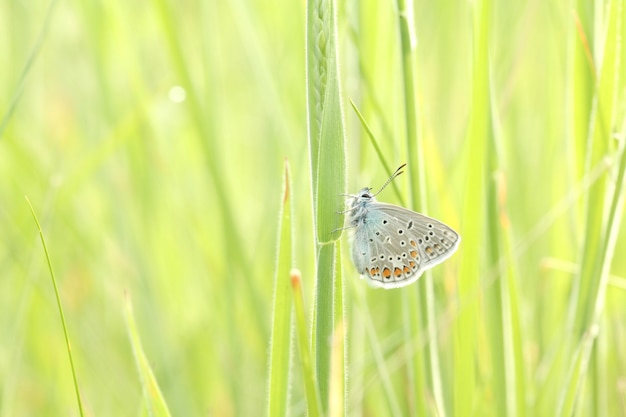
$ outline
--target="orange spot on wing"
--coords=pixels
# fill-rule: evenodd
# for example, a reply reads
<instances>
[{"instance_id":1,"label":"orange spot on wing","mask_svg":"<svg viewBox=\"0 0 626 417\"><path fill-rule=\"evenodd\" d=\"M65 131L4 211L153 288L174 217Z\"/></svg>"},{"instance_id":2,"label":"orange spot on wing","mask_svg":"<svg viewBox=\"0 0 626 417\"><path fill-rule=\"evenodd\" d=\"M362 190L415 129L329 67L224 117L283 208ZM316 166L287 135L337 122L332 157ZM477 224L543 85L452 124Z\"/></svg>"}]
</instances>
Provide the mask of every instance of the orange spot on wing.
<instances>
[{"instance_id":1,"label":"orange spot on wing","mask_svg":"<svg viewBox=\"0 0 626 417\"><path fill-rule=\"evenodd\" d=\"M402 271L401 269L396 267L395 269L394 267L394 273L395 277L400 277L402 275Z\"/></svg>"},{"instance_id":2,"label":"orange spot on wing","mask_svg":"<svg viewBox=\"0 0 626 417\"><path fill-rule=\"evenodd\" d=\"M411 257L416 258L418 255L417 251L411 250L409 253Z\"/></svg>"},{"instance_id":3,"label":"orange spot on wing","mask_svg":"<svg viewBox=\"0 0 626 417\"><path fill-rule=\"evenodd\" d=\"M391 270L389 268L385 267L386 268L383 268L382 274L384 278L389 278L391 275Z\"/></svg>"}]
</instances>

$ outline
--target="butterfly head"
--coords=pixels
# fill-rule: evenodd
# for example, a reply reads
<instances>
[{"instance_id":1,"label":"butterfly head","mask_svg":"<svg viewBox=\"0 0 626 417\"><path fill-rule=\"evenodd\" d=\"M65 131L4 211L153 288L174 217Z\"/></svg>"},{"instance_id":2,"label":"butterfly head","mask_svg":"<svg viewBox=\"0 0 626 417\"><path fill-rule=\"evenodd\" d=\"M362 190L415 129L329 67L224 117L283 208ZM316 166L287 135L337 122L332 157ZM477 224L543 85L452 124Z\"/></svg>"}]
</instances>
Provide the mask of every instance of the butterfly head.
<instances>
[{"instance_id":1,"label":"butterfly head","mask_svg":"<svg viewBox=\"0 0 626 417\"><path fill-rule=\"evenodd\" d=\"M365 187L356 194L350 195L351 199L348 203L349 222L351 225L356 226L366 213L367 211L367 205L371 203L376 201L375 195L371 191L372 189L368 187Z\"/></svg>"},{"instance_id":2,"label":"butterfly head","mask_svg":"<svg viewBox=\"0 0 626 417\"><path fill-rule=\"evenodd\" d=\"M365 216L368 210L368 205L376 201L375 196L379 194L394 178L403 173L402 169L407 165L403 164L396 170L376 193L372 193L372 188L368 187L362 188L356 195L347 195L352 198L348 204L349 208L346 212L349 213L349 222L351 226L358 226L360 222L365 223Z\"/></svg>"}]
</instances>

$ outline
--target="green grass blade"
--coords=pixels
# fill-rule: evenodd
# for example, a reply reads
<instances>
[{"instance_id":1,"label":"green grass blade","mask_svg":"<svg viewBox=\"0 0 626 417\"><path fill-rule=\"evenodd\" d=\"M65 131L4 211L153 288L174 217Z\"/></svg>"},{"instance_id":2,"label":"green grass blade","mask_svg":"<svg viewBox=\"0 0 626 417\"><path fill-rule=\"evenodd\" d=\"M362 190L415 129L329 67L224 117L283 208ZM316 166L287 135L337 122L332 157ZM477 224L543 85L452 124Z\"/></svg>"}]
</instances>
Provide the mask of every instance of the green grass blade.
<instances>
[{"instance_id":1,"label":"green grass blade","mask_svg":"<svg viewBox=\"0 0 626 417\"><path fill-rule=\"evenodd\" d=\"M509 415L521 417L527 414L526 407L527 387L525 372L527 368L523 353L523 337L521 329L521 311L517 286L517 275L514 270L512 241L508 225L502 225L505 229L504 244L505 259L508 266L503 277L502 289L503 309L507 314L504 318L504 360L506 384L507 388L506 408Z\"/></svg>"},{"instance_id":2,"label":"green grass blade","mask_svg":"<svg viewBox=\"0 0 626 417\"><path fill-rule=\"evenodd\" d=\"M569 79L568 98L567 102L569 111L568 126L574 142L573 151L573 157L575 180L581 179L585 174L586 143L589 131L589 117L592 107L594 83L597 78L591 57L590 44L587 35L592 33L594 13L588 13L589 2L585 0L576 0L572 15L574 24L569 37L570 72Z\"/></svg>"},{"instance_id":3,"label":"green grass blade","mask_svg":"<svg viewBox=\"0 0 626 417\"><path fill-rule=\"evenodd\" d=\"M593 327L583 336L578 347L572 357L571 366L568 372L568 383L563 387L562 394L558 404L558 410L556 415L565 417L575 415L576 406L581 403L581 392L585 379L593 344L597 336L598 331L597 327Z\"/></svg>"},{"instance_id":4,"label":"green grass blade","mask_svg":"<svg viewBox=\"0 0 626 417\"><path fill-rule=\"evenodd\" d=\"M575 307L574 336L581 339L578 350L571 363L566 382L562 390L557 415L566 416L572 415L580 404L581 393L588 374L589 360L592 353L600 317L603 310L607 283L622 212L624 175L626 170L626 157L622 143L618 168L617 179L608 212L605 219L605 207L607 187L606 176L590 190L587 202L587 210L586 229L581 268L572 301L576 301ZM593 163L603 157L609 146L610 132L613 128L616 96L615 86L619 80L620 64L623 1L619 0L609 2L603 58L597 88L588 147L590 151L588 163ZM600 382L595 377L590 380L594 394L594 414L605 408L598 396Z\"/></svg>"},{"instance_id":5,"label":"green grass blade","mask_svg":"<svg viewBox=\"0 0 626 417\"><path fill-rule=\"evenodd\" d=\"M466 144L466 177L463 218L462 222L464 232L457 291L460 303L466 303L455 324L454 349L455 376L453 383L454 415L458 417L465 416L472 413L480 403L477 382L476 357L479 325L478 306L472 295L480 285L481 271L480 263L482 250L485 244L483 230L484 221L485 179L487 139L490 135L491 111L489 92L489 59L488 48L491 13L491 0L482 0L474 3L473 16L474 16L473 41L474 49L473 60L471 112Z\"/></svg>"},{"instance_id":6,"label":"green grass blade","mask_svg":"<svg viewBox=\"0 0 626 417\"><path fill-rule=\"evenodd\" d=\"M331 355L331 342L334 326L334 264L335 244L327 244L320 247L318 253L317 281L314 311L315 316L314 323L314 339L315 343L313 346L315 364L323 410L327 409L326 405L329 397L330 367Z\"/></svg>"},{"instance_id":7,"label":"green grass blade","mask_svg":"<svg viewBox=\"0 0 626 417\"><path fill-rule=\"evenodd\" d=\"M289 386L290 366L292 310L292 294L289 280L292 261L292 232L290 183L288 162L285 160L285 171L278 246L278 265L274 282L274 295L272 321L272 332L270 346L270 358L268 401L268 416L273 417L287 416Z\"/></svg>"},{"instance_id":8,"label":"green grass blade","mask_svg":"<svg viewBox=\"0 0 626 417\"><path fill-rule=\"evenodd\" d=\"M515 276L511 242L511 227L506 199L507 193L506 180L503 172L504 164L502 152L502 137L500 133L500 120L496 97L491 96L493 122L492 127L493 134L489 135L487 163L489 167L487 187L487 232L490 245L487 254L487 264L491 266L497 278L493 282L485 291L484 304L488 323L487 330L490 344L489 357L485 358L491 371L490 379L493 386L493 405L497 414L513 417L525 414L524 406L525 400L524 364L519 345L521 340L519 330L520 326ZM489 92L493 93L494 86L491 79Z\"/></svg>"},{"instance_id":9,"label":"green grass blade","mask_svg":"<svg viewBox=\"0 0 626 417\"><path fill-rule=\"evenodd\" d=\"M344 324L345 311L343 294L344 278L341 259L341 240L338 240L335 245L335 269L334 273L335 279L334 316L335 317L331 355L330 382L329 391L329 416L336 416L347 415L346 400L345 396L347 391L347 365L348 361L347 350L347 335Z\"/></svg>"},{"instance_id":10,"label":"green grass blade","mask_svg":"<svg viewBox=\"0 0 626 417\"><path fill-rule=\"evenodd\" d=\"M128 333L143 391L145 403L145 409L149 417L169 417L171 416L165 399L162 394L149 362L142 347L140 338L135 321L130 298L126 296L125 305L125 313L126 325Z\"/></svg>"},{"instance_id":11,"label":"green grass blade","mask_svg":"<svg viewBox=\"0 0 626 417\"><path fill-rule=\"evenodd\" d=\"M418 88L417 73L416 35L413 11L414 7L412 0L397 0L398 23L400 36L401 62L404 97L406 143L411 206L418 211L428 214L428 205L426 195L426 174L423 140L420 130L421 117L417 97ZM423 352L426 360L421 357L422 351L411 357L411 378L415 380L414 397L419 398L425 395L423 378L427 378L429 391L433 397L437 414L442 417L446 415L445 404L443 397L438 342L436 335L435 297L431 274L427 273L411 290L418 293L418 297L412 296L404 298L408 305L408 314L404 319L409 321L404 327L410 329L407 344L412 339L411 335L419 334L421 328L425 328L429 335L429 342ZM417 401L415 414L424 415L424 402Z\"/></svg>"},{"instance_id":12,"label":"green grass blade","mask_svg":"<svg viewBox=\"0 0 626 417\"><path fill-rule=\"evenodd\" d=\"M609 271L612 260L623 212L624 192L624 184L626 176L626 143L622 140L620 156L616 181L607 218L606 231L603 235L599 250L600 258L596 260L595 267L593 274L598 277L598 287L595 292L587 330L584 335L570 365L570 369L568 373L567 384L563 387L558 412L559 416L571 416L580 402L581 390L588 372L589 361L598 331L600 318L604 308L606 291L609 280ZM595 404L599 406L597 400Z\"/></svg>"},{"instance_id":13,"label":"green grass blade","mask_svg":"<svg viewBox=\"0 0 626 417\"><path fill-rule=\"evenodd\" d=\"M81 417L84 416L84 412L78 383L77 376L72 354L69 334L63 311L63 307L61 301L50 257L48 251L43 232L35 212L27 196L25 196L39 233L51 278L61 321L70 364L78 408Z\"/></svg>"},{"instance_id":14,"label":"green grass blade","mask_svg":"<svg viewBox=\"0 0 626 417\"><path fill-rule=\"evenodd\" d=\"M340 417L346 415L345 390L345 337L344 322L338 322L335 327L333 335L332 351L331 356L331 373L329 393L329 406L328 417Z\"/></svg>"},{"instance_id":15,"label":"green grass blade","mask_svg":"<svg viewBox=\"0 0 626 417\"><path fill-rule=\"evenodd\" d=\"M390 174L394 172L395 168L394 166L393 169L386 159L381 149L375 136L367 122L362 114L359 110L354 102L350 99L350 103L358 117L364 130L365 130L368 137L385 171ZM389 184L394 191L394 193L401 206L406 206L404 198L400 192L397 181L393 181Z\"/></svg>"},{"instance_id":16,"label":"green grass blade","mask_svg":"<svg viewBox=\"0 0 626 417\"><path fill-rule=\"evenodd\" d=\"M394 390L391 374L386 358L384 350L378 337L374 323L375 321L366 302L365 293L369 289L365 288L354 292L354 296L357 308L356 313L360 318L363 323L362 327L367 339L367 351L371 352L372 360L375 365L376 370L375 377L377 384L380 384L386 402L386 406L380 406L384 411L384 415L399 417L403 415L400 403L400 392ZM414 354L410 347L405 345L408 350L407 355Z\"/></svg>"},{"instance_id":17,"label":"green grass blade","mask_svg":"<svg viewBox=\"0 0 626 417\"><path fill-rule=\"evenodd\" d=\"M313 368L312 357L309 348L309 343L307 335L307 328L304 309L300 272L296 270L291 270L291 282L293 294L296 325L296 331L300 356L300 362L302 369L302 374L307 402L307 415L310 417L317 417L321 415L321 405L319 389L316 380L316 374Z\"/></svg>"},{"instance_id":18,"label":"green grass blade","mask_svg":"<svg viewBox=\"0 0 626 417\"><path fill-rule=\"evenodd\" d=\"M323 410L327 410L329 392L331 345L335 314L340 313L333 311L335 297L342 297L335 293L335 265L340 260L336 258L335 242L342 234L332 231L343 226L343 216L337 213L342 210L344 203L341 193L345 193L345 139L338 64L336 9L334 0L312 0L307 3L307 91L308 103L307 107L312 180L317 262L316 289L314 309L313 332L315 364Z\"/></svg>"},{"instance_id":19,"label":"green grass blade","mask_svg":"<svg viewBox=\"0 0 626 417\"><path fill-rule=\"evenodd\" d=\"M594 110L592 114L590 134L588 138L586 167L587 171L607 155L614 117L615 103L618 92L616 85L620 72L620 48L622 4L622 0L611 0L608 7L606 32L604 41L603 58L594 101ZM597 262L603 255L600 251L600 243L604 229L605 196L607 183L607 178L603 177L590 188L587 200L585 234L582 261L581 272L576 283L575 302L574 334L579 336L586 332L592 316L600 279L593 271L598 269Z\"/></svg>"}]
</instances>

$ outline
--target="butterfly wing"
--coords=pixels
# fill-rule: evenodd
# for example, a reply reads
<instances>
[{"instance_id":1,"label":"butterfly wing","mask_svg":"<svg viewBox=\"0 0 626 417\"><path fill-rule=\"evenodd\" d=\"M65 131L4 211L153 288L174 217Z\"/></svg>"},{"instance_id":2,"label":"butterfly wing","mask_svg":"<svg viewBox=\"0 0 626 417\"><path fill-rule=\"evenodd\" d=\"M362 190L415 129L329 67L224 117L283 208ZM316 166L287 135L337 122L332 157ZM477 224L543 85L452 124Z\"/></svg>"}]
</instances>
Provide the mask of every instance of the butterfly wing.
<instances>
[{"instance_id":1,"label":"butterfly wing","mask_svg":"<svg viewBox=\"0 0 626 417\"><path fill-rule=\"evenodd\" d=\"M352 249L353 260L359 273L367 277L374 286L386 288L394 288L408 285L418 279L424 271L444 261L454 253L460 241L460 236L450 227L437 220L401 207L384 203L374 202L368 205L368 209L355 233Z\"/></svg>"}]
</instances>

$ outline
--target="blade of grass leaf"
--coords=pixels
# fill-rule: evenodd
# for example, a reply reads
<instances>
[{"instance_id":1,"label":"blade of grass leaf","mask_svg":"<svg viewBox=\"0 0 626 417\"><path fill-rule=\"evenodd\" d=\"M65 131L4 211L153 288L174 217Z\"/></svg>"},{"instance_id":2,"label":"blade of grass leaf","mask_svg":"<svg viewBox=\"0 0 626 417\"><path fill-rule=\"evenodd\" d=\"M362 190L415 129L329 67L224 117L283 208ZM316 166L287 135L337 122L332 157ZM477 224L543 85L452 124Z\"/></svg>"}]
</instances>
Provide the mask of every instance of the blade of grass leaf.
<instances>
[{"instance_id":1,"label":"blade of grass leaf","mask_svg":"<svg viewBox=\"0 0 626 417\"><path fill-rule=\"evenodd\" d=\"M587 171L607 155L609 148L610 132L613 126L615 102L617 91L615 87L619 73L619 59L621 27L621 16L622 4L621 0L611 0L607 13L607 25L604 46L603 59L598 80L591 121L591 130L588 138L586 167ZM593 269L598 269L595 265L602 254L598 253L602 236L605 206L604 202L607 178L603 177L590 188L587 201L585 233L582 261L581 273L576 282L575 295L572 299L575 303L574 335L582 335L585 331L593 312L593 305L599 285L600 276L591 274Z\"/></svg>"},{"instance_id":2,"label":"blade of grass leaf","mask_svg":"<svg viewBox=\"0 0 626 417\"><path fill-rule=\"evenodd\" d=\"M350 99L350 104L351 104L360 121L362 126L365 130L370 141L386 173L390 174L394 171L389 164L385 158L383 153L374 134L365 120L364 117L357 107L355 103ZM395 195L401 205L404 206L406 205L403 197L398 187L398 182L393 181L389 184L393 188Z\"/></svg>"},{"instance_id":3,"label":"blade of grass leaf","mask_svg":"<svg viewBox=\"0 0 626 417\"><path fill-rule=\"evenodd\" d=\"M570 59L569 66L570 76L567 101L569 110L568 125L573 141L573 160L575 180L582 178L585 174L586 143L589 131L589 116L591 112L593 97L593 89L597 74L593 62L590 58L592 54L588 45L594 40L588 38L587 34L592 34L591 28L593 27L594 13L588 13L589 3L585 0L577 0L572 11L572 17L573 23L569 38L569 51Z\"/></svg>"},{"instance_id":4,"label":"blade of grass leaf","mask_svg":"<svg viewBox=\"0 0 626 417\"><path fill-rule=\"evenodd\" d=\"M624 180L626 175L626 139L622 139L619 167L606 225L607 228L603 235L603 239L598 253L600 258L595 261L593 273L599 276L598 285L593 302L593 306L587 329L571 365L567 382L563 388L557 416L570 416L574 411L580 396L580 392L586 376L589 363L589 358L592 353L593 343L598 332L600 317L604 307L605 295L609 277L609 270L613 256L623 209Z\"/></svg>"},{"instance_id":5,"label":"blade of grass leaf","mask_svg":"<svg viewBox=\"0 0 626 417\"><path fill-rule=\"evenodd\" d=\"M62 325L67 350L71 369L79 413L81 417L85 415L84 414L77 377L72 354L69 334L64 316L63 309L51 261L48 251L43 232L35 212L30 201L26 195L25 198L29 206L38 230L44 251L53 286L58 309Z\"/></svg>"},{"instance_id":6,"label":"blade of grass leaf","mask_svg":"<svg viewBox=\"0 0 626 417\"><path fill-rule=\"evenodd\" d=\"M331 357L331 377L329 391L329 415L334 416L347 415L347 406L345 398L347 391L348 362L347 349L347 334L344 323L345 317L345 312L343 291L344 285L342 265L341 258L342 260L341 240L338 240L335 245L335 277L335 296L334 315L335 319Z\"/></svg>"},{"instance_id":7,"label":"blade of grass leaf","mask_svg":"<svg viewBox=\"0 0 626 417\"><path fill-rule=\"evenodd\" d=\"M307 415L310 417L320 417L321 413L320 393L316 381L316 375L313 369L311 354L309 350L309 344L307 336L307 331L301 283L301 274L297 269L290 272L293 295L296 324L296 331L300 356L300 362L302 369L302 374L307 402Z\"/></svg>"},{"instance_id":8,"label":"blade of grass leaf","mask_svg":"<svg viewBox=\"0 0 626 417\"><path fill-rule=\"evenodd\" d=\"M268 401L268 416L273 417L287 416L291 351L292 296L289 279L293 255L292 250L291 196L290 190L289 167L288 161L286 159L285 167L282 205L281 209L278 248L278 264L274 284L274 295L272 321L272 331L270 345L270 359Z\"/></svg>"},{"instance_id":9,"label":"blade of grass leaf","mask_svg":"<svg viewBox=\"0 0 626 417\"><path fill-rule=\"evenodd\" d=\"M347 415L345 407L345 400L344 396L345 390L345 356L345 335L343 321L336 324L333 337L331 360L331 375L329 393L329 408L328 417L339 417Z\"/></svg>"},{"instance_id":10,"label":"blade of grass leaf","mask_svg":"<svg viewBox=\"0 0 626 417\"><path fill-rule=\"evenodd\" d=\"M489 59L488 48L491 13L491 0L482 0L474 3L473 10L473 41L474 49L472 65L472 96L470 122L467 134L466 165L467 172L465 189L463 218L464 244L461 254L458 284L458 296L461 303L468 302L455 324L454 361L456 371L453 384L454 416L461 417L473 412L479 403L477 386L476 357L479 324L477 302L468 298L480 284L481 270L480 266L481 250L485 243L483 239L485 187L485 178L487 139L490 135L490 126Z\"/></svg>"},{"instance_id":11,"label":"blade of grass leaf","mask_svg":"<svg viewBox=\"0 0 626 417\"><path fill-rule=\"evenodd\" d=\"M504 255L504 265L503 269L501 297L505 314L503 319L504 333L504 362L507 391L506 408L508 415L525 416L527 406L526 377L524 372L526 368L522 350L522 338L519 299L517 285L518 281L514 266L514 253L511 232L511 226L504 196L499 199L499 217L502 229L502 251Z\"/></svg>"},{"instance_id":12,"label":"blade of grass leaf","mask_svg":"<svg viewBox=\"0 0 626 417\"><path fill-rule=\"evenodd\" d=\"M359 316L363 318L366 335L370 352L376 365L377 374L376 383L381 385L387 404L387 408L385 415L399 417L403 415L401 409L398 394L394 389L389 370L381 344L373 325L374 321L366 302L363 291L357 291L355 296L359 309Z\"/></svg>"},{"instance_id":13,"label":"blade of grass leaf","mask_svg":"<svg viewBox=\"0 0 626 417\"><path fill-rule=\"evenodd\" d=\"M424 148L419 130L421 115L418 107L417 94L417 68L416 41L413 0L397 0L397 12L400 40L404 97L406 143L409 177L411 207L423 213L428 212L424 158ZM427 359L428 369L424 369L424 361L419 354L411 357L412 377L415 381L414 391L416 399L425 396L423 379L427 377L433 397L437 414L442 417L446 415L445 405L442 389L438 342L436 336L435 297L431 273L427 272L424 277L411 290L418 294L404 294L404 302L408 304L409 315L403 316L410 321L404 326L411 331L407 336L408 340L412 339L411 334L418 334L421 328L426 328L429 333L429 342L424 350L424 355ZM413 411L418 415L424 415L423 402L417 401L414 405L419 407Z\"/></svg>"},{"instance_id":14,"label":"blade of grass leaf","mask_svg":"<svg viewBox=\"0 0 626 417\"><path fill-rule=\"evenodd\" d=\"M127 329L137 368L143 391L145 403L145 408L149 417L169 417L171 416L165 399L162 394L149 362L142 347L140 338L134 318L130 297L125 296L125 316Z\"/></svg>"},{"instance_id":15,"label":"blade of grass leaf","mask_svg":"<svg viewBox=\"0 0 626 417\"><path fill-rule=\"evenodd\" d=\"M513 310L515 306L515 282L510 247L506 245L510 239L510 226L506 204L507 189L504 174L501 170L504 163L502 159L502 138L500 134L497 99L493 94L494 89L493 80L490 80L492 122L492 133L489 137L489 149L488 156L489 174L487 178L487 231L489 238L488 264L497 267L499 279L494 280L492 285L486 288L484 305L489 323L488 330L492 352L490 356L495 406L498 415L517 416L523 413L524 396L519 396L520 392L518 387L523 388L523 366L516 359L520 352L515 352L519 326L517 311ZM506 255L507 262L501 262Z\"/></svg>"},{"instance_id":16,"label":"blade of grass leaf","mask_svg":"<svg viewBox=\"0 0 626 417\"><path fill-rule=\"evenodd\" d=\"M581 391L587 369L589 359L595 338L597 337L598 330L597 326L593 326L589 331L584 334L580 341L580 343L573 355L570 368L568 372L568 383L563 387L562 394L558 404L557 416L571 416L575 415L576 405L581 403Z\"/></svg>"},{"instance_id":17,"label":"blade of grass leaf","mask_svg":"<svg viewBox=\"0 0 626 417\"><path fill-rule=\"evenodd\" d=\"M310 152L317 263L313 326L313 348L316 370L323 410L327 410L329 391L331 344L335 314L341 313L333 311L335 295L335 264L341 260L335 257L335 241L341 237L341 233L332 232L343 225L343 215L338 214L344 204L341 194L345 193L345 139L338 62L336 12L334 0L310 0L307 4L306 58L307 62L307 108L308 132Z\"/></svg>"}]
</instances>

